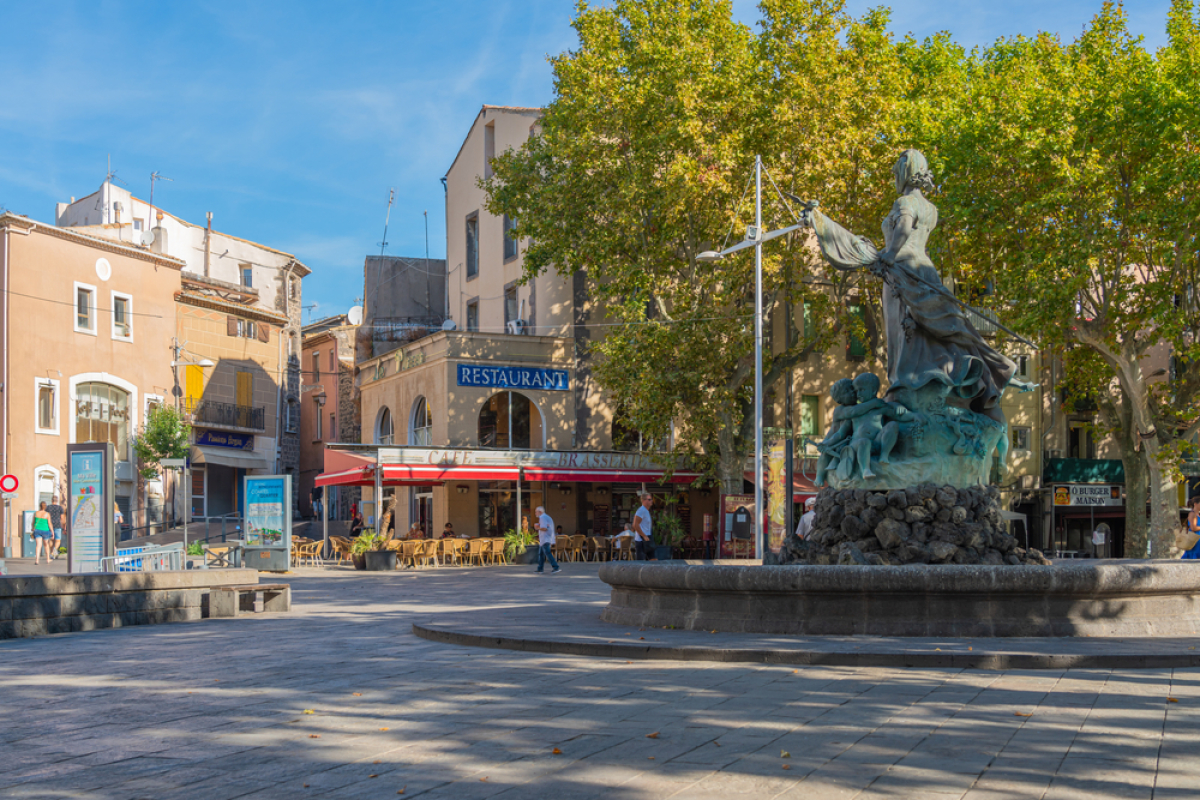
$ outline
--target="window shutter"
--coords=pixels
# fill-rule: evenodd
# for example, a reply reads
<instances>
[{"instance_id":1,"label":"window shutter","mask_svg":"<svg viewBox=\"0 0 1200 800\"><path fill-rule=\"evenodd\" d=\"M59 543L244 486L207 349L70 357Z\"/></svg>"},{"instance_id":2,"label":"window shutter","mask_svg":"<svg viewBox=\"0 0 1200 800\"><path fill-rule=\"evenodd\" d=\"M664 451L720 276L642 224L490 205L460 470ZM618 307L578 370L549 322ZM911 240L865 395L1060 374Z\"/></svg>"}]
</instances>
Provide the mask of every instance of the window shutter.
<instances>
[{"instance_id":1,"label":"window shutter","mask_svg":"<svg viewBox=\"0 0 1200 800\"><path fill-rule=\"evenodd\" d=\"M266 323L259 322L257 326L257 337L259 341L266 343L270 342L270 334L269 336L270 328Z\"/></svg>"},{"instance_id":2,"label":"window shutter","mask_svg":"<svg viewBox=\"0 0 1200 800\"><path fill-rule=\"evenodd\" d=\"M227 316L227 336L238 336L238 319L233 316Z\"/></svg>"}]
</instances>

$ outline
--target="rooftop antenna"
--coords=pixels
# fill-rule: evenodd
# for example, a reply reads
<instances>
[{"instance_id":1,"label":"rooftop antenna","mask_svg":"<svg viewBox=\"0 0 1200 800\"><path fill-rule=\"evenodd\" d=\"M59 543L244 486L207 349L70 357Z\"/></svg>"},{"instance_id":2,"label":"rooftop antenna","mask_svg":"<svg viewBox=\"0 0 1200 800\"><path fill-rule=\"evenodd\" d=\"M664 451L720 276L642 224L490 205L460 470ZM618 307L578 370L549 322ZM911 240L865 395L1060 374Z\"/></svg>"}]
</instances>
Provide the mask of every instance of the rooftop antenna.
<instances>
[{"instance_id":1,"label":"rooftop antenna","mask_svg":"<svg viewBox=\"0 0 1200 800\"><path fill-rule=\"evenodd\" d=\"M150 179L151 183L150 198L150 217L147 223L148 228L153 227L154 217L154 207L153 203L154 185L156 181L162 180L170 182L174 180L166 177L156 171L151 173Z\"/></svg>"},{"instance_id":2,"label":"rooftop antenna","mask_svg":"<svg viewBox=\"0 0 1200 800\"><path fill-rule=\"evenodd\" d=\"M111 168L111 153L108 156L108 168L106 174L106 182L114 182L126 186L128 189L126 182L116 176L116 171Z\"/></svg>"},{"instance_id":3,"label":"rooftop antenna","mask_svg":"<svg viewBox=\"0 0 1200 800\"><path fill-rule=\"evenodd\" d=\"M390 219L390 211L394 201L395 190L392 187L389 191L389 195L387 211L385 218L385 224L383 234L383 240L379 244L381 248L380 256L382 257L388 244L387 239L387 232Z\"/></svg>"}]
</instances>

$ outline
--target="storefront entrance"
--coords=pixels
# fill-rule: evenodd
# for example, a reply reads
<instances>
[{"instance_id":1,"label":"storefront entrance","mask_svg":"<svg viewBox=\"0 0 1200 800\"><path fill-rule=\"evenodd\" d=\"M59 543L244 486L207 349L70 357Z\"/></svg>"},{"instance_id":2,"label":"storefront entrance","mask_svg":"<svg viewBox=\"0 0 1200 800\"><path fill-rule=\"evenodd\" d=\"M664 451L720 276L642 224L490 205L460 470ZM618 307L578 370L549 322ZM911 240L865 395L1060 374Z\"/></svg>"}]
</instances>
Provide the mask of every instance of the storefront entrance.
<instances>
[{"instance_id":1,"label":"storefront entrance","mask_svg":"<svg viewBox=\"0 0 1200 800\"><path fill-rule=\"evenodd\" d=\"M516 481L482 481L478 483L479 507L479 535L494 537L504 536L506 531L517 529L516 502L517 498ZM522 510L521 515L527 526L532 520L534 509L543 504L543 493L539 482L535 491L533 483L523 481L521 494Z\"/></svg>"}]
</instances>

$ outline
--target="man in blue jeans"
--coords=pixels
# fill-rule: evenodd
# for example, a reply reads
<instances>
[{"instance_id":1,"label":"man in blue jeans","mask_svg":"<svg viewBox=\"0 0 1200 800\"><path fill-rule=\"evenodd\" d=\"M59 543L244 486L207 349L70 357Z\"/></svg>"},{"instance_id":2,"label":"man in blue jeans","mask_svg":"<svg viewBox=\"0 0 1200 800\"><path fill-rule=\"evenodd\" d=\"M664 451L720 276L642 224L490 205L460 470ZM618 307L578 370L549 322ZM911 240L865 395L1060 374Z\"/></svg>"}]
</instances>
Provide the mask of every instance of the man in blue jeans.
<instances>
[{"instance_id":1,"label":"man in blue jeans","mask_svg":"<svg viewBox=\"0 0 1200 800\"><path fill-rule=\"evenodd\" d=\"M537 524L539 539L538 560L537 573L543 573L545 563L548 559L552 567L552 574L560 572L560 567L552 552L552 545L556 542L555 526L553 520L545 511L544 507L539 506L535 510L538 520Z\"/></svg>"}]
</instances>

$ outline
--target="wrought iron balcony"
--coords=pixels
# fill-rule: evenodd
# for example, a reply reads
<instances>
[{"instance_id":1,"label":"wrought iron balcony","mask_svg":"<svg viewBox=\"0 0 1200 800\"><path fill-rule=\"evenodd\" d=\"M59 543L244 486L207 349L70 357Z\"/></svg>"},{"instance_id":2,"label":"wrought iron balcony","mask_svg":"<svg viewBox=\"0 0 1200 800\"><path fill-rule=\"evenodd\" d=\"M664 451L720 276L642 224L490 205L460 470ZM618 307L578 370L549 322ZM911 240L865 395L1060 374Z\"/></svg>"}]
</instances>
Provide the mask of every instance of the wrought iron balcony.
<instances>
[{"instance_id":1,"label":"wrought iron balcony","mask_svg":"<svg viewBox=\"0 0 1200 800\"><path fill-rule=\"evenodd\" d=\"M260 431L265 431L265 407L254 407L203 399L185 400L185 411L191 415L192 424L203 424L218 425Z\"/></svg>"}]
</instances>

